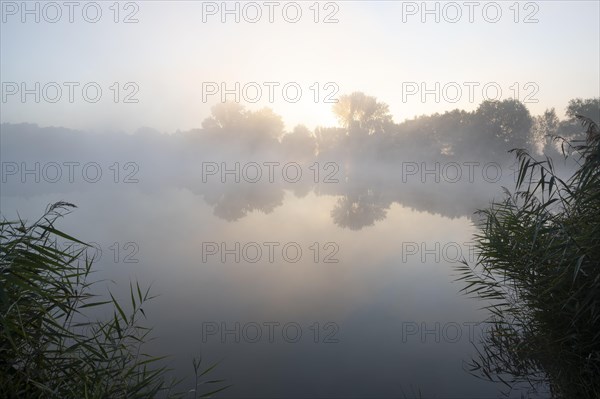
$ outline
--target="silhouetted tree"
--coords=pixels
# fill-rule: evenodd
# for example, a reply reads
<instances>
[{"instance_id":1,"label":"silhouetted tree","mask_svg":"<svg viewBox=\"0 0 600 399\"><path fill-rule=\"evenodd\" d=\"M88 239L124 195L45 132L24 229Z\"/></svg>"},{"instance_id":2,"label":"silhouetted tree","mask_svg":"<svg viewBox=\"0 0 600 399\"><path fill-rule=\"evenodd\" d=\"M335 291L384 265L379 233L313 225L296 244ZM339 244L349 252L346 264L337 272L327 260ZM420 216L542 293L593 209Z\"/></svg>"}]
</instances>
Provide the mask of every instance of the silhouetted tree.
<instances>
[{"instance_id":1,"label":"silhouetted tree","mask_svg":"<svg viewBox=\"0 0 600 399\"><path fill-rule=\"evenodd\" d=\"M474 131L472 132L476 137L472 137L479 145L480 149L483 149L482 153L487 153L495 158L503 158L507 157L506 152L514 148L530 149L532 144L531 135L531 129L533 124L533 120L527 108L519 101L511 99L500 101L486 101L481 104L474 114Z\"/></svg>"},{"instance_id":2,"label":"silhouetted tree","mask_svg":"<svg viewBox=\"0 0 600 399\"><path fill-rule=\"evenodd\" d=\"M560 124L560 122L557 116L554 108L545 110L544 114L535 117L532 132L533 139L537 145L537 149L540 150L544 154L552 158L557 158L560 154L557 148L556 142L553 138L557 135Z\"/></svg>"},{"instance_id":3,"label":"silhouetted tree","mask_svg":"<svg viewBox=\"0 0 600 399\"><path fill-rule=\"evenodd\" d=\"M208 129L214 128L229 129L240 127L244 121L245 117L244 115L245 111L243 106L237 103L223 103L215 105L211 109L211 117L205 119L202 123L203 128Z\"/></svg>"},{"instance_id":4,"label":"silhouetted tree","mask_svg":"<svg viewBox=\"0 0 600 399\"><path fill-rule=\"evenodd\" d=\"M338 149L342 148L345 143L346 135L345 129L338 128L324 127L317 127L315 130L315 134L317 145L317 151L319 156L333 155Z\"/></svg>"},{"instance_id":5,"label":"silhouetted tree","mask_svg":"<svg viewBox=\"0 0 600 399\"><path fill-rule=\"evenodd\" d=\"M577 140L585 141L585 135L580 128L579 122L577 119L577 115L584 116L593 120L600 120L600 98L596 98L584 99L579 98L570 100L565 112L567 119L561 122L558 131L558 135L570 141Z\"/></svg>"},{"instance_id":6,"label":"silhouetted tree","mask_svg":"<svg viewBox=\"0 0 600 399\"><path fill-rule=\"evenodd\" d=\"M283 134L284 125L281 117L268 108L264 108L256 111L250 111L245 109L242 105L235 103L223 103L217 105L212 108L211 116L203 121L202 125L212 138L217 140L216 144L225 137L233 140L244 146L246 150L254 150L258 148L275 147L278 143L279 137Z\"/></svg>"},{"instance_id":7,"label":"silhouetted tree","mask_svg":"<svg viewBox=\"0 0 600 399\"><path fill-rule=\"evenodd\" d=\"M246 115L246 124L244 131L254 139L258 140L265 139L278 139L283 134L284 124L281 116L277 115L269 108L263 108L254 112L248 112Z\"/></svg>"},{"instance_id":8,"label":"silhouetted tree","mask_svg":"<svg viewBox=\"0 0 600 399\"><path fill-rule=\"evenodd\" d=\"M333 111L341 125L349 130L349 132L372 134L379 132L384 132L392 123L392 118L387 104L378 102L375 97L368 96L361 92L355 92L349 95L342 95L337 103L333 105Z\"/></svg>"},{"instance_id":9,"label":"silhouetted tree","mask_svg":"<svg viewBox=\"0 0 600 399\"><path fill-rule=\"evenodd\" d=\"M299 161L305 161L313 158L317 149L317 145L315 137L311 134L310 130L303 125L299 125L294 128L293 132L283 136L281 140L281 144L283 152L287 159L293 159Z\"/></svg>"}]
</instances>

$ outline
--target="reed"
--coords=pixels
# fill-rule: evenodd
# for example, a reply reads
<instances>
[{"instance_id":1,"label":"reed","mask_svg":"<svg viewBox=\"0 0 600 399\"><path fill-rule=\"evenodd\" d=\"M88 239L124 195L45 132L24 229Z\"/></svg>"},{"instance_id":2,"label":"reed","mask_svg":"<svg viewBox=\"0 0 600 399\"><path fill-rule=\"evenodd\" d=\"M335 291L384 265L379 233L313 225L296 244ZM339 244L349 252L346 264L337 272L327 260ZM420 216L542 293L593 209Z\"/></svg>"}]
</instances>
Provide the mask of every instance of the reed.
<instances>
[{"instance_id":1,"label":"reed","mask_svg":"<svg viewBox=\"0 0 600 399\"><path fill-rule=\"evenodd\" d=\"M185 393L176 391L180 381L167 378L168 368L159 365L164 358L144 353L144 343L148 341L152 330L143 324L145 317L144 305L153 298L149 288L144 289L137 283L130 283L130 306L124 306L110 293L102 297L91 292L94 283L91 279L93 260L87 256L86 244L54 227L56 220L68 213L75 205L65 202L59 202L49 206L41 218L30 225L23 220L9 221L2 217L0 225L0 397L9 398L125 398L186 397ZM204 381L205 375L214 369L214 365L204 369L194 359L195 386L193 397L206 397L227 388L221 380ZM106 320L92 320L87 312L98 307L110 307L112 316ZM209 387L201 394L198 389L205 383ZM61 250L57 243L59 239L67 242Z\"/></svg>"},{"instance_id":2,"label":"reed","mask_svg":"<svg viewBox=\"0 0 600 399\"><path fill-rule=\"evenodd\" d=\"M506 191L505 199L481 211L482 221L475 239L479 258L473 266L464 261L458 268L460 273L458 279L466 284L461 291L487 302L492 328L484 335L476 357L468 363L468 371L481 378L502 382L509 388L525 381L535 389L545 385L556 398L600 398L600 133L597 124L586 117L578 116L587 132L587 141L565 142L563 154L578 160L578 168L569 179L563 180L556 175L551 158L537 161L524 150L514 150L519 163L519 171L514 192Z\"/></svg>"}]
</instances>

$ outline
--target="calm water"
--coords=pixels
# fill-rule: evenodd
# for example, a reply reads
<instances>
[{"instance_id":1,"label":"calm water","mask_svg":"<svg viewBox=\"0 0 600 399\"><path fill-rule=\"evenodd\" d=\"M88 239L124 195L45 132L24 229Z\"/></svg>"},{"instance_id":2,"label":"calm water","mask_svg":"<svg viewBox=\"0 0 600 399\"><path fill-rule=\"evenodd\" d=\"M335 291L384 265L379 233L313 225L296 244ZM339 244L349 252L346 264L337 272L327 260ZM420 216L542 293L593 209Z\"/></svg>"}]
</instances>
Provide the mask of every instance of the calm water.
<instances>
[{"instance_id":1,"label":"calm water","mask_svg":"<svg viewBox=\"0 0 600 399\"><path fill-rule=\"evenodd\" d=\"M0 211L2 218L37 220L49 204L65 200L79 207L58 222L59 229L93 245L87 253L95 258L95 292L106 296L109 288L122 303L129 303L129 282L136 281L158 296L143 307L155 338L144 350L153 355L166 355L174 376L187 379L182 388L192 388L192 358L202 355L204 366L221 362L209 376L235 385L219 397L260 398L305 397L483 398L502 398L506 387L477 379L466 370L485 331L486 303L464 296L456 268L462 259L475 264L472 242L478 220L474 212L504 197L502 187L515 187L513 148L544 149L558 161L560 154L546 134L568 137L581 133L575 113L598 119L598 89L599 49L598 1L466 2L354 1L269 2L179 1L75 2L2 2L1 47L2 100L0 122ZM526 389L514 389L508 397L531 397ZM113 313L93 308L90 317L111 317Z\"/></svg>"},{"instance_id":2,"label":"calm water","mask_svg":"<svg viewBox=\"0 0 600 399\"><path fill-rule=\"evenodd\" d=\"M98 293L108 287L127 302L129 280L137 280L159 295L144 308L157 338L147 348L150 353L172 355L170 363L176 375L192 377L191 359L201 353L206 362L222 361L213 377L224 378L235 385L224 396L249 397L406 397L411 397L464 398L499 397L501 387L473 378L464 369L464 363L477 353L475 349L486 313L478 309L484 304L460 295L461 284L454 282L456 259L473 260L470 245L475 229L471 213L499 194L501 182L510 185L510 177L497 182L403 181L397 164L366 168L340 163L337 183L222 183L219 179L203 183L197 168L184 173L164 159L174 159L165 151L128 153L123 144L111 160L94 156L94 146L76 153L83 159L97 159L105 175L96 183L64 180L50 183L48 167L38 184L28 175L25 180L6 174L1 197L2 215L10 219L18 214L32 221L48 204L62 199L77 204L79 208L59 222L59 228L98 247L95 279L114 279L115 285L104 281L97 286ZM58 156L73 150L71 140L66 148L30 148L26 153L4 134L3 163L45 155L61 164L72 158ZM137 161L136 184L114 183L112 164L130 159ZM197 160L212 159L205 154Z\"/></svg>"}]
</instances>

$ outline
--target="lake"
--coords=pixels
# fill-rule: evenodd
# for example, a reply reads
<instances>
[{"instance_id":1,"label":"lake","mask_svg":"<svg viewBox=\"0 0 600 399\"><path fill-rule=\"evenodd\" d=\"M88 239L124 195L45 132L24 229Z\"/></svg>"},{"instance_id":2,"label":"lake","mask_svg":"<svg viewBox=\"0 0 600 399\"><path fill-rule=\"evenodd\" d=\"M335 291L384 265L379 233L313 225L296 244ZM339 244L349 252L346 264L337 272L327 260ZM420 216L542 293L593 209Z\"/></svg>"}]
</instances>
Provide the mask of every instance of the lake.
<instances>
[{"instance_id":1,"label":"lake","mask_svg":"<svg viewBox=\"0 0 600 399\"><path fill-rule=\"evenodd\" d=\"M93 245L87 252L97 260L93 278L101 281L95 291L105 295L107 287L127 304L130 281L138 281L157 295L144 309L155 338L145 349L151 354L167 355L175 376L192 378L192 357L202 354L205 365L221 361L213 376L235 385L223 394L228 397L396 397L479 398L500 397L502 386L479 380L464 369L476 350L487 314L479 309L486 304L461 294L455 268L460 260L475 261L472 240L476 231L474 211L503 196L501 186L513 187L512 167L464 160L394 162L350 159L285 161L271 152L260 151L236 157L229 146L226 154L200 146L193 157L184 137L160 136L143 140L134 135L115 135L113 140L97 140L114 146L112 152L94 142L94 137L82 133L47 131L29 126L37 140L18 131L19 125L3 125L3 183L1 206L3 217L35 219L49 204L63 199L79 207L59 221L60 229ZM515 390L511 395L518 396L525 391ZM18 142L29 139L29 147ZM111 316L98 311L94 316Z\"/></svg>"}]
</instances>

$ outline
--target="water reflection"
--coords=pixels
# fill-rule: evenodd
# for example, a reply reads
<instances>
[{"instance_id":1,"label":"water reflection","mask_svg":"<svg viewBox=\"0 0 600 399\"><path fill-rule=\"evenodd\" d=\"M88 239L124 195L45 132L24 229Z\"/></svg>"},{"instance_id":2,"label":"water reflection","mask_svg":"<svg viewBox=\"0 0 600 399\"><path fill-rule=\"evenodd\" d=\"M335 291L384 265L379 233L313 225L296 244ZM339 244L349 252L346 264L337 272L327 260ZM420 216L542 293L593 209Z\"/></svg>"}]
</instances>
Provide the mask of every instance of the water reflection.
<instances>
[{"instance_id":1,"label":"water reflection","mask_svg":"<svg viewBox=\"0 0 600 399\"><path fill-rule=\"evenodd\" d=\"M438 155L434 157L416 156L413 150L399 152L394 159L383 157L385 139L361 137L361 146L347 136L338 137L339 150L335 151L324 149L319 153L315 153L314 138L301 128L280 141L261 141L238 134L227 136L195 131L170 135L163 135L146 129L134 135L119 134L97 135L57 128L40 128L34 125L3 125L2 127L3 196L31 196L43 193L70 193L89 189L118 190L133 186L150 193L173 187L190 190L213 208L215 215L227 221L237 221L255 210L268 214L282 206L286 190L301 198L311 192L338 198L330 211L331 221L341 227L356 230L371 226L385 219L387 210L395 203L420 211L424 211L451 218L471 216L476 209L486 206L490 199L501 193L501 186L512 186L514 166L507 160L494 160Z\"/></svg>"},{"instance_id":2,"label":"water reflection","mask_svg":"<svg viewBox=\"0 0 600 399\"><path fill-rule=\"evenodd\" d=\"M336 225L354 230L358 230L366 226L371 226L377 221L383 220L386 216L386 209L390 207L390 203L385 203L381 194L373 192L371 189L367 189L363 192L355 192L338 199L335 207L331 212L332 219Z\"/></svg>"},{"instance_id":3,"label":"water reflection","mask_svg":"<svg viewBox=\"0 0 600 399\"><path fill-rule=\"evenodd\" d=\"M501 186L513 186L511 158L501 153L508 144L499 142L488 150L489 136L469 146L462 144L479 119L461 113L394 126L369 119L346 124L344 128L325 128L312 132L300 126L281 138L282 126L271 112L242 115L235 107L218 109L201 129L167 135L146 128L132 135L120 133L93 134L59 128L40 128L34 125L2 125L2 213L36 216L49 202L64 199L82 206L63 229L87 241L98 242L103 251L98 277L124 282L133 276L152 283L161 296L149 309L161 339L154 349L179 359L173 364L180 376L189 372L189 355L201 348L216 360L225 357L222 374L237 385L228 394L235 396L411 396L411 386L429 396L493 396L498 390L482 382L473 382L460 366L473 348L467 338L454 343L415 333L408 342L402 336L406 325L432 328L439 323L460 323L484 320L479 304L461 296L452 281L450 262L435 245L468 242L474 230L470 222L474 211L502 193ZM205 323L261 323L274 321L299 323L307 334L315 324L337 323L340 342L334 345L317 345L309 334L299 344L202 340ZM231 246L238 242L295 242L305 251L298 262L273 262L223 261L219 255L203 261L201 249L206 241ZM138 263L124 264L114 248L124 249L132 240L139 247ZM338 245L337 263L323 263L326 242ZM408 255L402 244L410 242L422 250ZM448 123L449 134L440 135L441 122ZM315 241L322 252L315 258Z\"/></svg>"}]
</instances>

